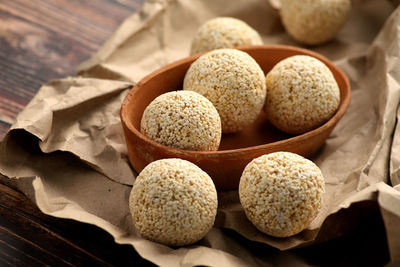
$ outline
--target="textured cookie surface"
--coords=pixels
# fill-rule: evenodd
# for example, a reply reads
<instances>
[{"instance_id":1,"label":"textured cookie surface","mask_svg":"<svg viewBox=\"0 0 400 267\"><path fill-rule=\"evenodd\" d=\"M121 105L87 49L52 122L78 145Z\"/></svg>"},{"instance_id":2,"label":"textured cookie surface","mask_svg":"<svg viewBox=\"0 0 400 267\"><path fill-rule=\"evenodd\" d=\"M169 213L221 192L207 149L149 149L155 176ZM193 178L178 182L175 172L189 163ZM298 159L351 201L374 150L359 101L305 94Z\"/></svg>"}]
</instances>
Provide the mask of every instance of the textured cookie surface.
<instances>
[{"instance_id":1,"label":"textured cookie surface","mask_svg":"<svg viewBox=\"0 0 400 267\"><path fill-rule=\"evenodd\" d=\"M340 101L340 91L337 83L333 75L327 66L317 59L309 56L292 56L281 61L267 74L266 79L267 89L268 95L264 109L269 119L274 126L288 133L299 134L314 129L332 117L338 108Z\"/></svg>"},{"instance_id":2,"label":"textured cookie surface","mask_svg":"<svg viewBox=\"0 0 400 267\"><path fill-rule=\"evenodd\" d=\"M192 63L185 76L183 86L184 90L194 91L204 96L212 102L220 115L223 133L237 132L255 121L260 112L265 101L266 91L265 77L263 71L254 59L246 53L235 49L218 49L205 54Z\"/></svg>"},{"instance_id":3,"label":"textured cookie surface","mask_svg":"<svg viewBox=\"0 0 400 267\"><path fill-rule=\"evenodd\" d=\"M260 45L263 43L259 34L247 24L241 20L229 17L218 17L208 21L199 27L192 41L191 50L192 55L197 53L204 52L216 49L227 48L231 48L244 45Z\"/></svg>"},{"instance_id":4,"label":"textured cookie surface","mask_svg":"<svg viewBox=\"0 0 400 267\"><path fill-rule=\"evenodd\" d=\"M153 140L161 144L187 150L202 150L207 151L218 150L221 138L221 123L219 115L212 103L200 94L190 91L175 91L161 95L152 101L146 108L143 114L141 122L141 132Z\"/></svg>"},{"instance_id":5,"label":"textured cookie surface","mask_svg":"<svg viewBox=\"0 0 400 267\"><path fill-rule=\"evenodd\" d=\"M313 45L322 43L332 39L345 23L347 19L351 6L350 0L286 0L282 0L281 5L280 14L282 22L287 32L296 40L302 43Z\"/></svg>"},{"instance_id":6,"label":"textured cookie surface","mask_svg":"<svg viewBox=\"0 0 400 267\"><path fill-rule=\"evenodd\" d=\"M246 167L242 175L239 186L239 191L240 201L245 211L247 218L261 231L267 234L277 237L286 237L294 235L306 228L317 215L321 207L322 196L325 189L324 179L320 170L314 163L296 154L285 152L276 152L259 157L250 162Z\"/></svg>"},{"instance_id":7,"label":"textured cookie surface","mask_svg":"<svg viewBox=\"0 0 400 267\"><path fill-rule=\"evenodd\" d=\"M146 166L136 179L131 192L129 200L130 209L136 229L144 237L150 240L168 245L177 246L190 244L196 242L205 236L213 226L217 210L217 193L214 185L210 177L203 171L195 165L187 161L179 159L162 159L154 162Z\"/></svg>"}]
</instances>

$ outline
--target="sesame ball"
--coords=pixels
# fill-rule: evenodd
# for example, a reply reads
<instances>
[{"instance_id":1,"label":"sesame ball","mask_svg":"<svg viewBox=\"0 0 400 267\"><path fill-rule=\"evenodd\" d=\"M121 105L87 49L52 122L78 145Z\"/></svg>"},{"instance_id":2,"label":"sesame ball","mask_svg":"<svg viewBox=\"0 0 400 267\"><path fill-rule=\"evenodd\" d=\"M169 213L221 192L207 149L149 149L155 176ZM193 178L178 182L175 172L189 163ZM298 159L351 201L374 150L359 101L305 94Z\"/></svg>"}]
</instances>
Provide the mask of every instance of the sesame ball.
<instances>
[{"instance_id":1,"label":"sesame ball","mask_svg":"<svg viewBox=\"0 0 400 267\"><path fill-rule=\"evenodd\" d=\"M296 154L285 152L276 152L256 158L247 165L241 177L239 188L239 193L240 201L247 217L259 230L269 235L277 237L286 237L294 235L300 232L308 226L317 215L321 207L322 196L325 190L324 180L320 169L312 162Z\"/></svg>"},{"instance_id":2,"label":"sesame ball","mask_svg":"<svg viewBox=\"0 0 400 267\"><path fill-rule=\"evenodd\" d=\"M246 53L235 49L218 49L205 54L192 63L185 76L183 86L184 90L190 90L199 93L209 99L217 109L221 119L223 133L230 133L239 131L256 120L265 102L266 92L265 77L263 71L254 59Z\"/></svg>"},{"instance_id":3,"label":"sesame ball","mask_svg":"<svg viewBox=\"0 0 400 267\"><path fill-rule=\"evenodd\" d=\"M191 55L216 49L227 48L231 48L244 45L260 45L263 43L259 34L245 22L231 17L218 17L208 21L202 25L200 27L197 31L192 42L191 49Z\"/></svg>"},{"instance_id":4,"label":"sesame ball","mask_svg":"<svg viewBox=\"0 0 400 267\"><path fill-rule=\"evenodd\" d=\"M129 205L135 227L141 235L147 239L167 245L178 246L190 244L196 242L204 237L213 226L218 206L216 189L210 177L197 166L185 160L177 159L163 159L151 163L143 169L135 181L129 199Z\"/></svg>"},{"instance_id":5,"label":"sesame ball","mask_svg":"<svg viewBox=\"0 0 400 267\"><path fill-rule=\"evenodd\" d=\"M351 6L350 0L304 0L300 1L296 0L282 0L281 5L280 14L282 22L287 32L297 41L305 44L314 45L323 43L333 38L346 22Z\"/></svg>"},{"instance_id":6,"label":"sesame ball","mask_svg":"<svg viewBox=\"0 0 400 267\"><path fill-rule=\"evenodd\" d=\"M300 55L302 56L293 56L285 59L276 64L266 77L268 95L264 109L270 121L274 126L283 131L288 133L297 134L311 130L319 126L333 116L339 106L340 100L340 91L337 83L333 75L327 66L316 58Z\"/></svg>"},{"instance_id":7,"label":"sesame ball","mask_svg":"<svg viewBox=\"0 0 400 267\"><path fill-rule=\"evenodd\" d=\"M198 150L209 151L218 150L221 138L221 121L218 112L209 100L196 92L188 91L175 91L160 95L147 106L143 114L141 122L141 132L151 139L161 144L187 150Z\"/></svg>"}]
</instances>

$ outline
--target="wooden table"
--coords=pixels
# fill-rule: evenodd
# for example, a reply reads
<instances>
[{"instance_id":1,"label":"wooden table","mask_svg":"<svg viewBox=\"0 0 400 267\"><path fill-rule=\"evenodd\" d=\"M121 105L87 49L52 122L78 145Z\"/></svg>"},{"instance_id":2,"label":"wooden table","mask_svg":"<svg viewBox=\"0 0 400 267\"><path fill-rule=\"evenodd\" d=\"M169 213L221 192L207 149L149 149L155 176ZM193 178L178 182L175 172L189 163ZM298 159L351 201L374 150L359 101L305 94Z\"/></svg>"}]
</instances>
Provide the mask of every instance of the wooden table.
<instances>
[{"instance_id":1,"label":"wooden table","mask_svg":"<svg viewBox=\"0 0 400 267\"><path fill-rule=\"evenodd\" d=\"M143 0L1 0L0 4L0 140L4 136L18 114L32 98L42 84L50 80L74 74L78 64L91 56L119 25L124 19L141 6ZM115 244L111 236L99 228L69 220L63 220L44 215L37 207L20 192L12 187L6 178L0 177L0 266L16 265L21 266L37 266L50 265L54 266L87 265L142 265L146 262L141 259L131 246Z\"/></svg>"},{"instance_id":2,"label":"wooden table","mask_svg":"<svg viewBox=\"0 0 400 267\"><path fill-rule=\"evenodd\" d=\"M126 17L139 8L144 0L1 0L0 5L0 139L4 136L18 114L27 104L42 84L50 80L73 75L78 64L88 58L106 40L122 21ZM111 236L99 228L70 220L53 218L40 212L37 207L20 192L13 187L5 177L0 177L0 266L38 266L49 265L53 266L100 265L126 266L149 265L145 260L141 259L131 246L115 244ZM381 265L389 261L384 227L376 204L371 203L374 211L366 216L363 222L341 238L308 248L294 250L290 252L280 252L257 243L248 241L236 234L238 239L260 257L271 257L277 262L285 259L300 258L309 264L330 265L356 264L365 265ZM377 229L373 233L369 229Z\"/></svg>"}]
</instances>

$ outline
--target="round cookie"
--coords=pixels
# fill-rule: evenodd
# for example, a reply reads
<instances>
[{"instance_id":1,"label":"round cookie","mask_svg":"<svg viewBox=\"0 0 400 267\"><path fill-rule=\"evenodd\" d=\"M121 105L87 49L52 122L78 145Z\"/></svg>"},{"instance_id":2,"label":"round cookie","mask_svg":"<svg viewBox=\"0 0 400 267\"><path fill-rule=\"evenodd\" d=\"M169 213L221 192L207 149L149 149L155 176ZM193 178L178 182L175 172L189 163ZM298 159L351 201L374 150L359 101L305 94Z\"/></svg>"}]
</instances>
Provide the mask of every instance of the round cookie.
<instances>
[{"instance_id":1,"label":"round cookie","mask_svg":"<svg viewBox=\"0 0 400 267\"><path fill-rule=\"evenodd\" d=\"M217 210L217 193L214 185L210 177L197 166L187 161L179 159L164 159L153 162L146 166L135 180L129 199L129 205L135 227L141 235L147 239L167 245L176 246L180 246L194 243L203 238L213 226Z\"/></svg>"},{"instance_id":2,"label":"round cookie","mask_svg":"<svg viewBox=\"0 0 400 267\"><path fill-rule=\"evenodd\" d=\"M216 49L227 48L231 48L244 45L260 45L263 43L261 37L256 31L243 21L229 17L218 17L210 20L201 25L197 31L192 41L191 50L191 55Z\"/></svg>"},{"instance_id":3,"label":"round cookie","mask_svg":"<svg viewBox=\"0 0 400 267\"><path fill-rule=\"evenodd\" d=\"M204 96L212 102L220 115L223 133L230 133L239 131L248 125L254 122L262 109L265 101L266 93L265 77L263 71L254 59L246 53L235 49L218 49L207 53L198 58L190 67L187 72L184 79L183 89L197 92Z\"/></svg>"},{"instance_id":4,"label":"round cookie","mask_svg":"<svg viewBox=\"0 0 400 267\"><path fill-rule=\"evenodd\" d=\"M143 114L141 122L141 132L151 139L161 144L187 150L200 150L207 151L218 150L221 138L221 123L219 115L212 103L206 98L196 92L188 91L175 91L163 94L154 99L146 108Z\"/></svg>"},{"instance_id":5,"label":"round cookie","mask_svg":"<svg viewBox=\"0 0 400 267\"><path fill-rule=\"evenodd\" d=\"M322 196L325 189L324 179L320 170L314 163L296 154L285 152L276 152L259 157L250 162L246 167L241 177L239 188L240 201L247 217L260 231L275 237L286 237L294 235L300 232L308 226L317 215L321 207Z\"/></svg>"},{"instance_id":6,"label":"round cookie","mask_svg":"<svg viewBox=\"0 0 400 267\"><path fill-rule=\"evenodd\" d=\"M333 38L346 22L351 6L350 0L304 0L300 1L296 0L282 0L281 3L280 14L282 22L287 32L297 41L305 44L314 45L323 43Z\"/></svg>"},{"instance_id":7,"label":"round cookie","mask_svg":"<svg viewBox=\"0 0 400 267\"><path fill-rule=\"evenodd\" d=\"M279 129L287 133L298 134L314 129L332 117L336 111L340 103L340 91L337 83L333 75L327 66L316 58L300 55L290 57L283 60L276 64L266 77L267 90L268 95L264 109L271 123Z\"/></svg>"}]
</instances>

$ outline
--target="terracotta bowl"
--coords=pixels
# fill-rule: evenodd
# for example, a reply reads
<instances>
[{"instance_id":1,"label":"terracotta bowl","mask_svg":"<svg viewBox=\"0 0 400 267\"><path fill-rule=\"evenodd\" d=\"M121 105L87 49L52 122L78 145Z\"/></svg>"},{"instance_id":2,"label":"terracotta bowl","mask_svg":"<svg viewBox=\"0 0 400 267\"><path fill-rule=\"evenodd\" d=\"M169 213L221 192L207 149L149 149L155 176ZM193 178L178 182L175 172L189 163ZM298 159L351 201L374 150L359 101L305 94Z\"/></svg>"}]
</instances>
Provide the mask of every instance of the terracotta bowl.
<instances>
[{"instance_id":1,"label":"terracotta bowl","mask_svg":"<svg viewBox=\"0 0 400 267\"><path fill-rule=\"evenodd\" d=\"M201 55L195 55L167 65L150 74L135 85L131 90L122 104L121 115L130 161L134 169L139 172L148 164L156 160L166 158L181 158L192 162L208 173L213 180L218 190L228 190L237 188L241 174L245 167L251 160L264 154L279 151L289 151L308 157L317 151L325 141L339 120L344 114L350 102L350 86L346 75L328 59L318 54L308 50L287 46L270 46L264 45L239 48L252 56L266 73L278 62L287 57L295 55L307 55L315 57L325 63L331 70L340 88L341 100L339 108L334 116L328 121L316 129L300 135L292 135L284 133L278 130L269 123L264 113L260 114L257 121L239 133L223 135L219 151L210 152L206 151L189 151L168 147L157 143L143 135L140 131L140 123L144 110L149 103L158 96L166 92L182 89L182 85L185 74L192 62Z\"/></svg>"}]
</instances>

